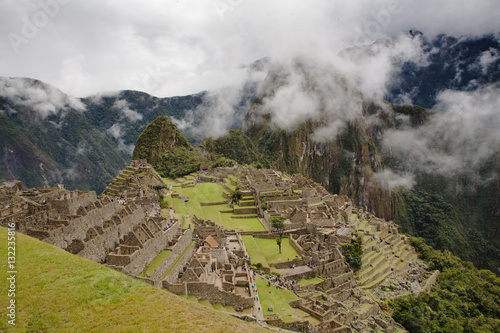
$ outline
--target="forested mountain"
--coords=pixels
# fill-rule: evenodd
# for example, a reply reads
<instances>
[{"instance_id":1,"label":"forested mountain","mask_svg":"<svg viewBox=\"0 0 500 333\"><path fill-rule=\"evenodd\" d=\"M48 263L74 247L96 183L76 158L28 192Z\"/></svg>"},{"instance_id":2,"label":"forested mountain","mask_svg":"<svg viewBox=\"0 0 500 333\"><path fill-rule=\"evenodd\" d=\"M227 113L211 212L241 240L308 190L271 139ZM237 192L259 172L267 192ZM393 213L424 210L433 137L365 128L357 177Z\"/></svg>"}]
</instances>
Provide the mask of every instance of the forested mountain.
<instances>
[{"instance_id":1,"label":"forested mountain","mask_svg":"<svg viewBox=\"0 0 500 333\"><path fill-rule=\"evenodd\" d=\"M446 90L465 91L474 91L486 85L500 82L500 44L494 36L490 35L477 38L465 37L458 38L446 35L440 35L430 40L419 32L409 31L413 36L422 38L422 47L426 62L405 61L401 66L401 70L391 83L387 99L396 104L408 102L427 108L433 108L438 101L439 93Z\"/></svg>"},{"instance_id":2,"label":"forested mountain","mask_svg":"<svg viewBox=\"0 0 500 333\"><path fill-rule=\"evenodd\" d=\"M110 181L129 161L140 133L145 129L148 124L161 115L169 116L172 121L182 124L181 129L190 142L195 144L199 143L205 134L206 128L213 126L211 120L215 115L210 112L210 103L218 103L221 94L228 93L223 91L167 98L158 98L143 92L133 91L123 91L111 93L105 93L81 99L70 96L52 86L37 80L22 78L0 78L0 170L0 181L20 179L29 187L53 186L58 183L64 183L68 189L94 190L100 193ZM240 116L220 124L220 131L238 127L246 111L245 105L250 103L258 83L250 80L236 93L234 101L225 106L240 113Z\"/></svg>"},{"instance_id":3,"label":"forested mountain","mask_svg":"<svg viewBox=\"0 0 500 333\"><path fill-rule=\"evenodd\" d=\"M298 60L289 66L274 66L262 85L241 127L272 167L292 173L300 173L320 183L333 193L344 194L354 199L357 204L382 217L393 219L401 225L404 232L423 237L429 244L438 249L451 251L466 260L472 260L477 266L495 270L499 266L500 250L498 227L500 220L500 150L495 132L464 121L458 117L408 105L394 105L381 101L374 101L363 95L331 68L313 65ZM293 98L283 99L283 93L294 90ZM301 108L304 104L310 107L305 113Z\"/></svg>"}]
</instances>

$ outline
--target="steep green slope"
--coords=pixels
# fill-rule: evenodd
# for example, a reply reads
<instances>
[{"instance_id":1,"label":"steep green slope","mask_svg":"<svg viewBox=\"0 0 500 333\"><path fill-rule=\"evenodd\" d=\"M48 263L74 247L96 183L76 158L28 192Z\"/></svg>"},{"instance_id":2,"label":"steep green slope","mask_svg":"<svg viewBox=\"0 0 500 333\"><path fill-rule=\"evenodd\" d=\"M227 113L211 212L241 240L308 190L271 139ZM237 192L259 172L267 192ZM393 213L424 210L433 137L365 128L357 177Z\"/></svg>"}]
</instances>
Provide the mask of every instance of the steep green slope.
<instances>
[{"instance_id":1,"label":"steep green slope","mask_svg":"<svg viewBox=\"0 0 500 333\"><path fill-rule=\"evenodd\" d=\"M496 332L500 331L500 279L489 270L478 270L469 263L464 262L457 257L450 254L437 251L426 245L422 239L412 238L412 244L432 271L437 269L441 271L436 285L430 293L423 292L417 295L399 298L389 304L394 309L393 318L411 332Z\"/></svg>"},{"instance_id":2,"label":"steep green slope","mask_svg":"<svg viewBox=\"0 0 500 333\"><path fill-rule=\"evenodd\" d=\"M211 154L212 159L217 159L217 157L222 156L235 160L240 164L257 165L261 165L262 167L266 167L270 164L262 155L249 137L240 129L237 129L229 131L224 135L215 139L208 137L203 139L199 146L203 148Z\"/></svg>"},{"instance_id":3,"label":"steep green slope","mask_svg":"<svg viewBox=\"0 0 500 333\"><path fill-rule=\"evenodd\" d=\"M377 104L366 100L334 72L318 76L318 68L299 61L288 67L280 67L270 70L241 127L272 167L291 173L299 173L321 184L330 192L348 195L356 204L374 212L377 216L395 220L405 232L423 237L439 250L451 250L465 260L470 260L480 267L495 270L500 266L500 214L500 149L494 144L495 136L487 131L453 119L446 119L437 112L410 105ZM413 188L408 191L398 187L402 185ZM296 104L294 95L300 96ZM301 104L306 100L305 109Z\"/></svg>"},{"instance_id":4,"label":"steep green slope","mask_svg":"<svg viewBox=\"0 0 500 333\"><path fill-rule=\"evenodd\" d=\"M12 179L20 179L29 187L38 187L53 186L57 183L64 183L67 188L74 189L102 191L115 174L126 165L128 159L126 155L117 150L113 142L99 130L89 125L84 119L79 111L68 110L46 118L41 118L34 112L26 108L18 107L16 113L12 114L0 113L0 131L2 138L0 142L0 181ZM11 106L0 101L0 108L7 108Z\"/></svg>"},{"instance_id":5,"label":"steep green slope","mask_svg":"<svg viewBox=\"0 0 500 333\"><path fill-rule=\"evenodd\" d=\"M104 332L252 332L263 331L259 327L206 308L163 290L158 289L113 270L71 254L61 249L18 233L17 238L17 253L16 308L17 314L15 331L6 321L7 305L9 301L6 290L2 288L0 316L0 330L23 332ZM7 281L7 263L4 259L1 264L0 280ZM0 242L0 253L7 254L7 242ZM5 228L0 228L0 238L7 240L7 232Z\"/></svg>"},{"instance_id":6,"label":"steep green slope","mask_svg":"<svg viewBox=\"0 0 500 333\"><path fill-rule=\"evenodd\" d=\"M201 164L207 163L206 159L197 155L197 152L184 136L180 132L175 125L169 121L168 117L164 116L160 116L150 123L140 135L135 146L132 159L146 159L157 171L161 176L175 178L180 177L193 172L199 169Z\"/></svg>"},{"instance_id":7,"label":"steep green slope","mask_svg":"<svg viewBox=\"0 0 500 333\"><path fill-rule=\"evenodd\" d=\"M138 138L132 155L132 159L146 159L151 164L155 166L161 154L173 147L184 147L182 148L192 149L191 145L172 122L169 121L168 117L164 116L159 116L145 128Z\"/></svg>"},{"instance_id":8,"label":"steep green slope","mask_svg":"<svg viewBox=\"0 0 500 333\"><path fill-rule=\"evenodd\" d=\"M365 207L379 215L391 219L391 192L373 181L374 173L382 171L383 167L378 149L376 145L376 132L360 119L348 124L343 134L335 139L327 141L315 141L314 136L315 131L323 126L322 122L309 120L305 121L291 130L279 129L267 120L268 116L259 114L260 102L256 99L243 125L244 132L252 139L266 160L270 162L271 167L291 173L299 173L319 183L332 193L347 195L354 199L357 204ZM365 112L370 111L366 107Z\"/></svg>"}]
</instances>

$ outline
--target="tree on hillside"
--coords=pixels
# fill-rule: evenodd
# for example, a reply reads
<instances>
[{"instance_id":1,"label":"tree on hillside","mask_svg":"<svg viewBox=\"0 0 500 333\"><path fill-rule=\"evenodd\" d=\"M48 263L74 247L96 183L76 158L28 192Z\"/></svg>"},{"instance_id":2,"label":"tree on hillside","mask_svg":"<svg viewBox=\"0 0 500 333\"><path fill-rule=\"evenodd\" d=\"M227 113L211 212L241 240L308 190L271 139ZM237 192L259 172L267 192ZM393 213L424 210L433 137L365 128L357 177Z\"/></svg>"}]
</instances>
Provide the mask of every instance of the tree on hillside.
<instances>
[{"instance_id":1,"label":"tree on hillside","mask_svg":"<svg viewBox=\"0 0 500 333\"><path fill-rule=\"evenodd\" d=\"M286 219L286 217L282 216L273 216L269 218L269 222L270 222L272 227L277 229L278 231L282 231L284 228L284 222Z\"/></svg>"},{"instance_id":2,"label":"tree on hillside","mask_svg":"<svg viewBox=\"0 0 500 333\"><path fill-rule=\"evenodd\" d=\"M284 222L287 218L283 216L274 216L269 218L269 222L271 223L272 227L277 229L279 233L279 238L276 238L276 241L279 248L279 253L281 254L282 237L284 228Z\"/></svg>"},{"instance_id":3,"label":"tree on hillside","mask_svg":"<svg viewBox=\"0 0 500 333\"><path fill-rule=\"evenodd\" d=\"M240 191L239 187L236 187L232 194L231 193L230 200L232 204L237 203L241 200L242 196L242 192Z\"/></svg>"},{"instance_id":4,"label":"tree on hillside","mask_svg":"<svg viewBox=\"0 0 500 333\"><path fill-rule=\"evenodd\" d=\"M163 183L159 183L154 185L153 184L152 188L157 191L157 192L159 196L160 191L163 189L167 188L167 185Z\"/></svg>"},{"instance_id":5,"label":"tree on hillside","mask_svg":"<svg viewBox=\"0 0 500 333\"><path fill-rule=\"evenodd\" d=\"M360 235L355 235L350 244L345 244L341 245L346 262L355 270L359 269L362 265L362 258L363 252L362 243L362 239Z\"/></svg>"}]
</instances>

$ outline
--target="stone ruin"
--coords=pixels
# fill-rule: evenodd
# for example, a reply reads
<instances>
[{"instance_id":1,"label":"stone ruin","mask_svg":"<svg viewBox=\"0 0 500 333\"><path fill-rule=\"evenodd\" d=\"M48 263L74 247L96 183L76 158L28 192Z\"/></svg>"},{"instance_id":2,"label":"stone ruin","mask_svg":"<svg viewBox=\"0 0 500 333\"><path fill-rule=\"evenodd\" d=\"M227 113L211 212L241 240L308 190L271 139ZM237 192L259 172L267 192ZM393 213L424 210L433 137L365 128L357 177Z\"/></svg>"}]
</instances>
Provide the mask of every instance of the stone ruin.
<instances>
[{"instance_id":1,"label":"stone ruin","mask_svg":"<svg viewBox=\"0 0 500 333\"><path fill-rule=\"evenodd\" d=\"M290 289L301 297L288 305L300 309L321 322L313 327L306 321L286 322L273 316L266 319L267 323L287 329L320 332L356 332L375 331L390 332L404 330L382 311L370 295L374 295L381 300L422 291L429 291L436 279L438 271L422 283L429 275L425 265L419 260L407 237L399 234L398 226L355 207L348 197L329 194L321 186L301 176L289 176L273 170L237 167L201 171L193 182L218 182L229 193L233 190L224 183L229 174L237 175L238 181L230 179L231 185L239 187L247 199L239 202L241 214L257 214L268 231L251 233L254 237L275 238L276 234L268 221L270 217L281 215L287 219L282 233L301 257L268 265L282 274L274 280L277 288ZM151 188L162 180L145 161L138 160L131 163L108 187L98 198L94 192L67 191L63 187L25 190L19 182L4 183L0 188L0 226L15 221L17 230L64 249L72 253L103 264L160 288L165 288L179 295L190 295L237 309L254 308L257 294L252 290L253 277L250 269L251 261L240 234L226 229L215 222L193 216L193 232L183 228L171 210L167 217L160 216L156 203L157 195ZM355 233L363 238L363 266L354 272L344 260L342 245L350 243ZM143 277L142 273L157 255L165 251L169 253L165 260L150 274ZM311 278L321 278L321 282L300 286L297 281ZM261 276L271 282L270 268ZM250 320L251 315L235 315Z\"/></svg>"}]
</instances>

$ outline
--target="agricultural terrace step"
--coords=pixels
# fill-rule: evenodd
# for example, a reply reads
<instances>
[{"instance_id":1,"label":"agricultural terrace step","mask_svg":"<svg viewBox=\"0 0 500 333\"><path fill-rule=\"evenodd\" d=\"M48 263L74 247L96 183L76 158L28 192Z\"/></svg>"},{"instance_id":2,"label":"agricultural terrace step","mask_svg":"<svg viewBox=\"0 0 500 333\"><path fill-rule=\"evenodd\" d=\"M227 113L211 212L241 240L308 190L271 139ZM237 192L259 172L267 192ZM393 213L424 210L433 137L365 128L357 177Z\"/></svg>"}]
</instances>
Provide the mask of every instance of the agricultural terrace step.
<instances>
[{"instance_id":1,"label":"agricultural terrace step","mask_svg":"<svg viewBox=\"0 0 500 333\"><path fill-rule=\"evenodd\" d=\"M228 312L225 309L221 304L222 303L213 303L212 306L215 310L226 312Z\"/></svg>"},{"instance_id":2,"label":"agricultural terrace step","mask_svg":"<svg viewBox=\"0 0 500 333\"><path fill-rule=\"evenodd\" d=\"M381 267L379 267L375 270L372 273L372 274L362 278L359 282L361 285L365 285L369 284L374 281L379 277L383 275L388 272L392 272L392 269L391 264L387 263Z\"/></svg>"},{"instance_id":3,"label":"agricultural terrace step","mask_svg":"<svg viewBox=\"0 0 500 333\"><path fill-rule=\"evenodd\" d=\"M366 263L375 256L376 256L379 254L375 251L370 251L368 252L363 254L362 259L363 266Z\"/></svg>"},{"instance_id":4,"label":"agricultural terrace step","mask_svg":"<svg viewBox=\"0 0 500 333\"><path fill-rule=\"evenodd\" d=\"M393 243L394 241L399 235L393 234L391 234L391 236L387 238L384 239L384 241L388 242Z\"/></svg>"},{"instance_id":5,"label":"agricultural terrace step","mask_svg":"<svg viewBox=\"0 0 500 333\"><path fill-rule=\"evenodd\" d=\"M370 267L375 267L384 257L385 259L385 253L381 252L377 253L377 255L364 264L363 262L362 271L360 272L365 272Z\"/></svg>"},{"instance_id":6,"label":"agricultural terrace step","mask_svg":"<svg viewBox=\"0 0 500 333\"><path fill-rule=\"evenodd\" d=\"M358 226L358 229L363 230L365 230L365 227L368 223L368 221L366 220L363 221L362 220Z\"/></svg>"},{"instance_id":7,"label":"agricultural terrace step","mask_svg":"<svg viewBox=\"0 0 500 333\"><path fill-rule=\"evenodd\" d=\"M406 251L408 251L408 245L404 244L402 245L404 246L399 246L397 250L395 250L394 254L396 257L401 258L402 255L405 254Z\"/></svg>"},{"instance_id":8,"label":"agricultural terrace step","mask_svg":"<svg viewBox=\"0 0 500 333\"><path fill-rule=\"evenodd\" d=\"M368 238L368 240L364 242L363 246L368 248L373 246L377 245L377 241L372 237Z\"/></svg>"},{"instance_id":9,"label":"agricultural terrace step","mask_svg":"<svg viewBox=\"0 0 500 333\"><path fill-rule=\"evenodd\" d=\"M408 249L407 253L404 253L401 258L401 260L406 261L404 262L410 261L409 259L411 258L414 253L409 249Z\"/></svg>"},{"instance_id":10,"label":"agricultural terrace step","mask_svg":"<svg viewBox=\"0 0 500 333\"><path fill-rule=\"evenodd\" d=\"M390 264L388 262L383 259L385 259L385 255L381 255L375 260L371 263L367 265L359 272L358 277L360 279L364 279L369 276L380 267L386 264Z\"/></svg>"},{"instance_id":11,"label":"agricultural terrace step","mask_svg":"<svg viewBox=\"0 0 500 333\"><path fill-rule=\"evenodd\" d=\"M212 307L210 303L207 299L200 299L198 300L199 304L200 304L206 307Z\"/></svg>"},{"instance_id":12,"label":"agricultural terrace step","mask_svg":"<svg viewBox=\"0 0 500 333\"><path fill-rule=\"evenodd\" d=\"M393 247L394 245L397 246L402 243L404 243L404 238L402 236L398 236L400 237L398 238L393 242Z\"/></svg>"},{"instance_id":13,"label":"agricultural terrace step","mask_svg":"<svg viewBox=\"0 0 500 333\"><path fill-rule=\"evenodd\" d=\"M396 265L395 270L397 274L400 274L408 270L409 264L408 262L401 261Z\"/></svg>"},{"instance_id":14,"label":"agricultural terrace step","mask_svg":"<svg viewBox=\"0 0 500 333\"><path fill-rule=\"evenodd\" d=\"M389 271L380 276L369 284L360 287L363 289L371 289L375 288L387 279L392 273L392 271Z\"/></svg>"}]
</instances>

